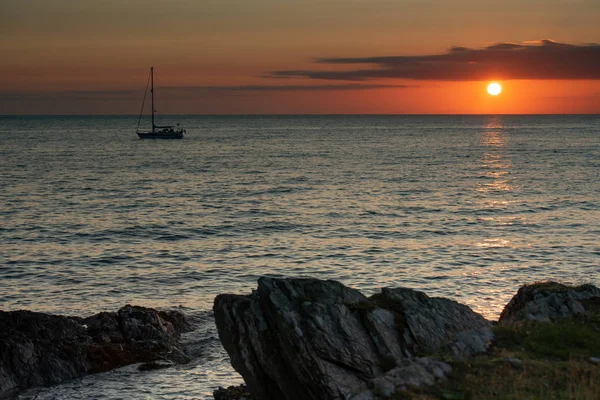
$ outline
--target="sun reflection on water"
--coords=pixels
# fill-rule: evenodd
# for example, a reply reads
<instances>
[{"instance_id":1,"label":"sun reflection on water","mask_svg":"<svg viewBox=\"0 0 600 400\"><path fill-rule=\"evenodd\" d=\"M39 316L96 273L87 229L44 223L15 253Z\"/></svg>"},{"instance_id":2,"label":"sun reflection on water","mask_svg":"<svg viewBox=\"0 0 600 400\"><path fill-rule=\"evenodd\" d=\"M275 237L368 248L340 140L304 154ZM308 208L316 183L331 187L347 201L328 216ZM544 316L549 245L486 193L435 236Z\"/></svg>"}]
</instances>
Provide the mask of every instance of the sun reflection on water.
<instances>
[{"instance_id":1,"label":"sun reflection on water","mask_svg":"<svg viewBox=\"0 0 600 400\"><path fill-rule=\"evenodd\" d=\"M511 161L506 155L509 139L509 135L504 131L499 117L492 117L485 127L480 139L481 144L485 149L481 159L479 176L483 181L478 186L476 190L483 193L492 192L508 192L514 189L508 178L512 165Z\"/></svg>"},{"instance_id":2,"label":"sun reflection on water","mask_svg":"<svg viewBox=\"0 0 600 400\"><path fill-rule=\"evenodd\" d=\"M515 190L510 177L513 166L511 160L507 155L510 138L502 123L501 117L495 116L489 118L480 137L480 144L482 148L482 154L479 162L478 177L479 181L475 190L480 193L481 209L499 212L510 207L511 201L505 197ZM495 248L512 247L512 242L507 238L500 237L484 238L474 245L479 248ZM490 224L494 227L498 228L512 225L515 221L514 217L503 215L494 215L480 219ZM496 233L496 229L489 232Z\"/></svg>"},{"instance_id":3,"label":"sun reflection on water","mask_svg":"<svg viewBox=\"0 0 600 400\"><path fill-rule=\"evenodd\" d=\"M509 247L511 243L510 240L498 238L493 238L495 239L485 239L481 242L477 244L477 247L486 248L492 248Z\"/></svg>"}]
</instances>

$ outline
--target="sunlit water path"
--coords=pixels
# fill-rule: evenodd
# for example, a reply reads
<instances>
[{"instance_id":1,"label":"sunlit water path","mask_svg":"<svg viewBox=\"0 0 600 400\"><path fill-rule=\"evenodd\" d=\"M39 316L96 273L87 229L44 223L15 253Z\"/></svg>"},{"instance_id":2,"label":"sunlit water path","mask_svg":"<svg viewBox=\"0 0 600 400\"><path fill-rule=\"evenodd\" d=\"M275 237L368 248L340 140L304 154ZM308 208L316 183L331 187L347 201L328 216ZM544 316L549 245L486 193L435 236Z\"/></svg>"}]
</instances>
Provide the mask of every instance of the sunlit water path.
<instances>
[{"instance_id":1,"label":"sunlit water path","mask_svg":"<svg viewBox=\"0 0 600 400\"><path fill-rule=\"evenodd\" d=\"M203 355L186 367L144 373L128 368L34 393L39 398L139 398L140 392L149 398L203 398L217 385L237 382L217 341L210 313L214 296L219 293L249 293L259 276L308 276L337 280L370 294L383 286L405 286L461 301L493 320L521 283L548 279L599 284L600 271L600 116L353 116L249 117L179 117L188 134L183 141L142 141L135 134L135 117L0 117L0 310L26 309L84 316L100 311L115 310L127 303L163 308L180 308L196 318L198 330L187 339L207 344Z\"/></svg>"}]
</instances>

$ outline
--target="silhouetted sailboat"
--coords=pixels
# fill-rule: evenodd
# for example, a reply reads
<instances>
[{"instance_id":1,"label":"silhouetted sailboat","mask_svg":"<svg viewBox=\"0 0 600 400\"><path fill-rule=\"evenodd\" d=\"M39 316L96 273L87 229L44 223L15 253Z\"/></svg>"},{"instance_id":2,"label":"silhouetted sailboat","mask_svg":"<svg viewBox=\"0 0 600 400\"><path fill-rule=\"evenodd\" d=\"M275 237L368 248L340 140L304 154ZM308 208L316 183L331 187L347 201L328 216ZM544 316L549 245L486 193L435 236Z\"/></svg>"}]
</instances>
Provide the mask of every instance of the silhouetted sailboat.
<instances>
[{"instance_id":1,"label":"silhouetted sailboat","mask_svg":"<svg viewBox=\"0 0 600 400\"><path fill-rule=\"evenodd\" d=\"M185 130L179 127L177 123L177 127L173 126L161 126L155 125L154 89L153 68L151 66L149 79L151 86L151 99L152 131L139 131L140 124L144 108L144 105L148 89L148 84L147 84L141 111L138 121L136 132L140 139L182 139L185 132Z\"/></svg>"}]
</instances>

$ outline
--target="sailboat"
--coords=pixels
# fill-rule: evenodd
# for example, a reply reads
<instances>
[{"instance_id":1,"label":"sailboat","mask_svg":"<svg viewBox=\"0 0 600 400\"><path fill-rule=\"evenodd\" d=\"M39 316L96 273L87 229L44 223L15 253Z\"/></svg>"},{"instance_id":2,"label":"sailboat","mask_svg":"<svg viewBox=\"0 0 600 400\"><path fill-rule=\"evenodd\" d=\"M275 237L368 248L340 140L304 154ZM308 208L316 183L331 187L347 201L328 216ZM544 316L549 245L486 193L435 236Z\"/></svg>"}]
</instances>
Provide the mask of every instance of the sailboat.
<instances>
[{"instance_id":1,"label":"sailboat","mask_svg":"<svg viewBox=\"0 0 600 400\"><path fill-rule=\"evenodd\" d=\"M173 126L160 126L155 124L154 90L154 76L153 67L151 67L149 79L151 86L151 99L152 131L140 131L140 124L144 108L144 105L148 89L148 84L147 84L143 102L142 103L142 107L138 121L136 132L140 139L182 139L185 132L185 130L179 127L177 123L177 127Z\"/></svg>"}]
</instances>

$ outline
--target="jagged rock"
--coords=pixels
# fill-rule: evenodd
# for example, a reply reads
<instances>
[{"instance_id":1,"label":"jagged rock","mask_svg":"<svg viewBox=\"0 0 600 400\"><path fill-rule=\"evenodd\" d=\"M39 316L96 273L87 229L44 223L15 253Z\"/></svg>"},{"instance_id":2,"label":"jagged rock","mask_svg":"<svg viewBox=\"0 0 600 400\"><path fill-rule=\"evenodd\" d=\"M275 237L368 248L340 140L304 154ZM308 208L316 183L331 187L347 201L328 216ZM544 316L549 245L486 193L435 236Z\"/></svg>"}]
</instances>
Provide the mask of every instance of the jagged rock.
<instances>
[{"instance_id":1,"label":"jagged rock","mask_svg":"<svg viewBox=\"0 0 600 400\"><path fill-rule=\"evenodd\" d=\"M389 398L395 393L400 390L406 390L410 387L414 387L431 386L437 382L445 380L452 371L451 366L444 362L427 358L420 358L415 360L408 359L402 360L399 366L387 372L382 376L372 379L368 385L376 396L382 398Z\"/></svg>"},{"instance_id":2,"label":"jagged rock","mask_svg":"<svg viewBox=\"0 0 600 400\"><path fill-rule=\"evenodd\" d=\"M372 297L379 306L391 306L397 310L401 310L404 320L403 337L409 348L415 352L427 354L442 350L448 349L455 357L460 358L483 352L488 348L494 336L491 330L489 321L473 311L467 306L445 298L432 298L421 292L404 288L383 288L381 294Z\"/></svg>"},{"instance_id":3,"label":"jagged rock","mask_svg":"<svg viewBox=\"0 0 600 400\"><path fill-rule=\"evenodd\" d=\"M350 400L376 400L376 396L372 390L367 390L361 392L357 394L353 394L349 395L347 399Z\"/></svg>"},{"instance_id":4,"label":"jagged rock","mask_svg":"<svg viewBox=\"0 0 600 400\"><path fill-rule=\"evenodd\" d=\"M251 394L247 391L247 387L243 384L238 386L231 386L226 389L221 387L214 391L213 394L215 400L252 400L253 398Z\"/></svg>"},{"instance_id":5,"label":"jagged rock","mask_svg":"<svg viewBox=\"0 0 600 400\"><path fill-rule=\"evenodd\" d=\"M142 364L140 364L138 368L139 371L148 371L164 369L169 368L175 365L173 362L153 361Z\"/></svg>"},{"instance_id":6,"label":"jagged rock","mask_svg":"<svg viewBox=\"0 0 600 400\"><path fill-rule=\"evenodd\" d=\"M0 398L9 394L29 387L51 385L94 372L101 372L132 363L145 362L161 359L179 363L188 361L187 357L178 346L179 334L188 327L182 314L177 312L158 312L152 309L127 305L115 313L102 313L86 318L59 316L27 311L0 312Z\"/></svg>"},{"instance_id":7,"label":"jagged rock","mask_svg":"<svg viewBox=\"0 0 600 400\"><path fill-rule=\"evenodd\" d=\"M504 357L504 362L510 365L515 368L522 368L524 363L523 362L522 360L514 357L506 357L505 359Z\"/></svg>"},{"instance_id":8,"label":"jagged rock","mask_svg":"<svg viewBox=\"0 0 600 400\"><path fill-rule=\"evenodd\" d=\"M369 386L378 385L380 391L391 392L402 389L413 381L419 384L428 384L444 377L446 369L433 361L427 365L437 367L429 371L414 355L420 354L460 351L460 346L454 345L457 340L470 352L477 346L469 346L478 330L488 334L489 322L465 306L449 300L430 298L422 293L407 289L386 289L369 299L356 290L348 288L337 282L312 279L283 279L261 278L258 283L258 289L250 296L220 295L215 299L214 312L220 339L231 358L232 365L243 377L251 394L262 400L326 400L345 399L351 396L368 396ZM471 332L462 342L458 337L462 332ZM479 342L483 343L490 339L484 335Z\"/></svg>"},{"instance_id":9,"label":"jagged rock","mask_svg":"<svg viewBox=\"0 0 600 400\"><path fill-rule=\"evenodd\" d=\"M450 350L455 359L463 359L467 357L486 352L495 338L490 326L488 325L482 327L461 332L456 335L456 339L448 344L446 347Z\"/></svg>"},{"instance_id":10,"label":"jagged rock","mask_svg":"<svg viewBox=\"0 0 600 400\"><path fill-rule=\"evenodd\" d=\"M594 299L599 301L600 297L600 289L590 284L573 287L554 282L544 282L521 286L516 294L504 308L499 319L499 323L504 324L527 320L545 322L574 315L585 313L586 309L584 305L586 301Z\"/></svg>"}]
</instances>

